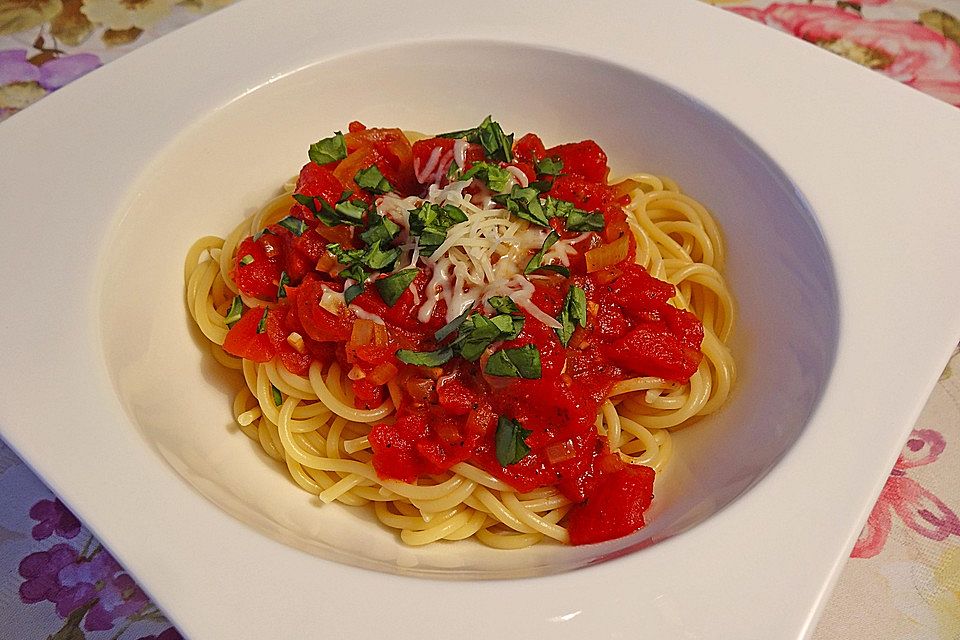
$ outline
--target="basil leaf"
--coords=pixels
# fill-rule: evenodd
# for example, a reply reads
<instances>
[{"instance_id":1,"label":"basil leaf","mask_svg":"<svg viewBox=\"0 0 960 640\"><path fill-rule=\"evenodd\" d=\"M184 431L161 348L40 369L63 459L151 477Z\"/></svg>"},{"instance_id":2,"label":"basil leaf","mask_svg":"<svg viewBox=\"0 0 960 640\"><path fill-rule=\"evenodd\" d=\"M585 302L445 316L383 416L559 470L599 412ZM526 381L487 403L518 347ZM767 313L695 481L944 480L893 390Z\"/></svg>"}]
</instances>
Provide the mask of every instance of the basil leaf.
<instances>
[{"instance_id":1,"label":"basil leaf","mask_svg":"<svg viewBox=\"0 0 960 640\"><path fill-rule=\"evenodd\" d=\"M300 219L293 216L289 216L276 223L279 225L287 229L297 236L302 236L304 232L308 230L308 227L305 222Z\"/></svg>"},{"instance_id":2,"label":"basil leaf","mask_svg":"<svg viewBox=\"0 0 960 640\"><path fill-rule=\"evenodd\" d=\"M242 314L243 306L241 297L239 295L234 297L231 306L226 315L224 321L227 327L230 328L240 320Z\"/></svg>"},{"instance_id":3,"label":"basil leaf","mask_svg":"<svg viewBox=\"0 0 960 640\"><path fill-rule=\"evenodd\" d=\"M558 320L563 325L555 330L561 343L566 347L577 326L586 327L587 319L586 298L584 289L574 285L569 288Z\"/></svg>"},{"instance_id":4,"label":"basil leaf","mask_svg":"<svg viewBox=\"0 0 960 640\"><path fill-rule=\"evenodd\" d=\"M382 194L393 190L393 187L375 164L368 167L357 172L354 178L354 182L363 189L376 194Z\"/></svg>"},{"instance_id":5,"label":"basil leaf","mask_svg":"<svg viewBox=\"0 0 960 640\"><path fill-rule=\"evenodd\" d=\"M310 196L298 193L291 194L298 203L306 207L313 215L327 226L335 226L341 223L335 209L323 198L316 196Z\"/></svg>"},{"instance_id":6,"label":"basil leaf","mask_svg":"<svg viewBox=\"0 0 960 640\"><path fill-rule=\"evenodd\" d=\"M465 172L460 177L461 180L466 180L474 177L484 182L493 190L498 192L502 191L513 177L510 172L493 164L482 162L476 162Z\"/></svg>"},{"instance_id":7,"label":"basil leaf","mask_svg":"<svg viewBox=\"0 0 960 640\"><path fill-rule=\"evenodd\" d=\"M246 266L253 263L254 259L252 255L250 254L245 254L240 260L240 264Z\"/></svg>"},{"instance_id":8,"label":"basil leaf","mask_svg":"<svg viewBox=\"0 0 960 640\"><path fill-rule=\"evenodd\" d=\"M478 138L488 157L508 163L513 161L512 148L514 134L506 135L498 122L492 121L491 116L487 116L478 128Z\"/></svg>"},{"instance_id":9,"label":"basil leaf","mask_svg":"<svg viewBox=\"0 0 960 640\"><path fill-rule=\"evenodd\" d=\"M365 251L361 249L352 249L346 250L342 248L340 244L328 244L326 248L338 261L345 268L338 274L342 277L353 279L358 283L364 282L369 275L364 266L363 261L366 255Z\"/></svg>"},{"instance_id":10,"label":"basil leaf","mask_svg":"<svg viewBox=\"0 0 960 640\"><path fill-rule=\"evenodd\" d=\"M282 394L278 388L271 384L272 395L275 406L281 406L283 402Z\"/></svg>"},{"instance_id":11,"label":"basil leaf","mask_svg":"<svg viewBox=\"0 0 960 640\"><path fill-rule=\"evenodd\" d=\"M514 185L509 195L503 194L493 197L494 201L506 207L511 214L541 226L549 227L549 220L540 201L538 190L528 187L523 189L518 185Z\"/></svg>"},{"instance_id":12,"label":"basil leaf","mask_svg":"<svg viewBox=\"0 0 960 640\"><path fill-rule=\"evenodd\" d=\"M488 346L499 339L502 333L500 328L483 315L476 313L469 317L461 328L459 336L455 344L459 350L461 357L472 362L479 359Z\"/></svg>"},{"instance_id":13,"label":"basil leaf","mask_svg":"<svg viewBox=\"0 0 960 640\"><path fill-rule=\"evenodd\" d=\"M265 332L269 308L265 307L263 309L263 314L257 326L256 333L258 334L262 334Z\"/></svg>"},{"instance_id":14,"label":"basil leaf","mask_svg":"<svg viewBox=\"0 0 960 640\"><path fill-rule=\"evenodd\" d=\"M487 303L491 305L497 312L509 314L520 314L520 310L513 300L507 296L495 296L488 299Z\"/></svg>"},{"instance_id":15,"label":"basil leaf","mask_svg":"<svg viewBox=\"0 0 960 640\"><path fill-rule=\"evenodd\" d=\"M536 269L535 269L533 273L548 271L557 273L565 277L570 277L570 269L562 265L556 265L550 264L548 265L542 265Z\"/></svg>"},{"instance_id":16,"label":"basil leaf","mask_svg":"<svg viewBox=\"0 0 960 640\"><path fill-rule=\"evenodd\" d=\"M512 152L513 134L506 135L503 131L501 126L488 115L479 126L469 129L438 134L436 138L463 138L472 143L478 143L482 145L487 156L492 159L510 163L513 159Z\"/></svg>"},{"instance_id":17,"label":"basil leaf","mask_svg":"<svg viewBox=\"0 0 960 640\"><path fill-rule=\"evenodd\" d=\"M496 457L501 466L505 467L518 462L528 455L530 449L525 440L533 431L524 429L519 422L500 415L495 435Z\"/></svg>"},{"instance_id":18,"label":"basil leaf","mask_svg":"<svg viewBox=\"0 0 960 640\"><path fill-rule=\"evenodd\" d=\"M286 286L290 281L289 277L285 271L282 270L278 285L277 299L285 298L287 295Z\"/></svg>"},{"instance_id":19,"label":"basil leaf","mask_svg":"<svg viewBox=\"0 0 960 640\"><path fill-rule=\"evenodd\" d=\"M453 348L448 347L430 352L418 352L401 349L395 352L396 357L402 362L413 365L432 367L441 366L453 358L454 354Z\"/></svg>"},{"instance_id":20,"label":"basil leaf","mask_svg":"<svg viewBox=\"0 0 960 640\"><path fill-rule=\"evenodd\" d=\"M380 294L381 298L391 307L394 306L404 292L418 275L419 271L414 268L409 268L397 272L389 276L374 281L374 284Z\"/></svg>"},{"instance_id":21,"label":"basil leaf","mask_svg":"<svg viewBox=\"0 0 960 640\"><path fill-rule=\"evenodd\" d=\"M516 377L528 379L539 379L542 375L542 371L539 351L535 345L529 344L522 347L500 350L490 356L484 369L485 373L500 377Z\"/></svg>"},{"instance_id":22,"label":"basil leaf","mask_svg":"<svg viewBox=\"0 0 960 640\"><path fill-rule=\"evenodd\" d=\"M409 211L409 224L411 234L417 237L421 253L427 256L431 255L446 239L448 230L454 225L467 220L467 215L460 209L452 205L438 205L431 203L425 203L414 209Z\"/></svg>"},{"instance_id":23,"label":"basil leaf","mask_svg":"<svg viewBox=\"0 0 960 640\"><path fill-rule=\"evenodd\" d=\"M339 201L334 210L339 215L341 222L350 225L360 225L363 221L363 215L367 210L367 204L359 200Z\"/></svg>"},{"instance_id":24,"label":"basil leaf","mask_svg":"<svg viewBox=\"0 0 960 640\"><path fill-rule=\"evenodd\" d=\"M552 230L545 239L542 247L530 260L524 270L525 275L529 274L536 270L541 268L542 261L549 248L559 240L559 236L556 231Z\"/></svg>"},{"instance_id":25,"label":"basil leaf","mask_svg":"<svg viewBox=\"0 0 960 640\"><path fill-rule=\"evenodd\" d=\"M392 247L385 251L380 248L380 241L378 240L366 249L362 261L364 265L374 270L382 270L391 266L400 255L401 251L399 247Z\"/></svg>"},{"instance_id":26,"label":"basil leaf","mask_svg":"<svg viewBox=\"0 0 960 640\"><path fill-rule=\"evenodd\" d=\"M344 290L344 296L345 304L347 305L351 304L353 300L361 294L362 294L364 290L364 286L358 282L358 283L352 285Z\"/></svg>"},{"instance_id":27,"label":"basil leaf","mask_svg":"<svg viewBox=\"0 0 960 640\"><path fill-rule=\"evenodd\" d=\"M442 328L435 332L434 337L437 342L441 342L447 337L458 330L472 311L472 307L469 307L453 320L444 325Z\"/></svg>"},{"instance_id":28,"label":"basil leaf","mask_svg":"<svg viewBox=\"0 0 960 640\"><path fill-rule=\"evenodd\" d=\"M575 208L567 215L566 228L571 231L600 231L604 229L605 223L604 216L600 213L588 213Z\"/></svg>"},{"instance_id":29,"label":"basil leaf","mask_svg":"<svg viewBox=\"0 0 960 640\"><path fill-rule=\"evenodd\" d=\"M347 151L344 138L341 132L338 131L334 136L320 140L309 147L308 155L311 161L319 165L322 165L341 160L347 157Z\"/></svg>"},{"instance_id":30,"label":"basil leaf","mask_svg":"<svg viewBox=\"0 0 960 640\"><path fill-rule=\"evenodd\" d=\"M545 213L548 218L560 217L561 218L567 218L575 209L573 203L548 196L544 203L544 207Z\"/></svg>"},{"instance_id":31,"label":"basil leaf","mask_svg":"<svg viewBox=\"0 0 960 640\"><path fill-rule=\"evenodd\" d=\"M399 226L387 217L372 215L368 219L372 219L370 225L364 232L360 234L360 238L369 245L371 245L378 241L383 244L387 244L397 236L400 230Z\"/></svg>"},{"instance_id":32,"label":"basil leaf","mask_svg":"<svg viewBox=\"0 0 960 640\"><path fill-rule=\"evenodd\" d=\"M558 157L549 157L541 160L534 157L534 166L538 175L542 175L555 176L559 174L563 167L563 161Z\"/></svg>"}]
</instances>

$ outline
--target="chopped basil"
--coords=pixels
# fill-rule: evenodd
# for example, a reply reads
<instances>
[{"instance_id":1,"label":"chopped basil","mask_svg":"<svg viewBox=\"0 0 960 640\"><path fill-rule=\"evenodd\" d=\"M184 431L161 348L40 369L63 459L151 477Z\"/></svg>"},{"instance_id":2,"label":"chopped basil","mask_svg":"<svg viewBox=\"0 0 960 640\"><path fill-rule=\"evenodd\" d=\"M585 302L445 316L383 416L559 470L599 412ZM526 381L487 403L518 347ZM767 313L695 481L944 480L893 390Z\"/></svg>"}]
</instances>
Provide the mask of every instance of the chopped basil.
<instances>
[{"instance_id":1,"label":"chopped basil","mask_svg":"<svg viewBox=\"0 0 960 640\"><path fill-rule=\"evenodd\" d=\"M558 319L562 326L555 330L562 344L566 347L577 326L586 327L587 319L586 299L585 292L582 288L575 285L570 287L567 293L560 315Z\"/></svg>"},{"instance_id":2,"label":"chopped basil","mask_svg":"<svg viewBox=\"0 0 960 640\"><path fill-rule=\"evenodd\" d=\"M364 291L364 286L359 283L351 285L344 290L344 296L345 304L349 305L357 297Z\"/></svg>"},{"instance_id":3,"label":"chopped basil","mask_svg":"<svg viewBox=\"0 0 960 640\"><path fill-rule=\"evenodd\" d=\"M534 157L534 166L538 175L542 175L555 176L559 174L563 167L563 161L558 157L549 157L541 160Z\"/></svg>"},{"instance_id":4,"label":"chopped basil","mask_svg":"<svg viewBox=\"0 0 960 640\"><path fill-rule=\"evenodd\" d=\"M397 272L389 276L374 281L374 284L380 294L381 298L391 307L395 305L403 293L410 285L418 275L419 271L414 268L408 268Z\"/></svg>"},{"instance_id":5,"label":"chopped basil","mask_svg":"<svg viewBox=\"0 0 960 640\"><path fill-rule=\"evenodd\" d=\"M364 250L364 255L362 259L364 265L374 270L382 270L391 266L399 256L401 251L399 247L392 247L386 250L380 249L381 241L378 240Z\"/></svg>"},{"instance_id":6,"label":"chopped basil","mask_svg":"<svg viewBox=\"0 0 960 640\"><path fill-rule=\"evenodd\" d=\"M344 199L336 205L334 210L340 217L342 223L356 226L362 224L363 220L363 215L367 210L367 204L360 200L350 200L348 201Z\"/></svg>"},{"instance_id":7,"label":"chopped basil","mask_svg":"<svg viewBox=\"0 0 960 640\"><path fill-rule=\"evenodd\" d=\"M338 261L345 268L338 274L342 277L352 279L359 283L361 283L367 279L369 275L363 263L366 253L363 249L343 249L340 244L328 244L326 248Z\"/></svg>"},{"instance_id":8,"label":"chopped basil","mask_svg":"<svg viewBox=\"0 0 960 640\"><path fill-rule=\"evenodd\" d=\"M246 254L240 259L240 263L245 266L253 263L254 259L252 255L250 254Z\"/></svg>"},{"instance_id":9,"label":"chopped basil","mask_svg":"<svg viewBox=\"0 0 960 640\"><path fill-rule=\"evenodd\" d=\"M570 277L570 270L567 266L550 264L548 265L542 265L535 270L535 272L541 272L548 271L557 273L565 277Z\"/></svg>"},{"instance_id":10,"label":"chopped basil","mask_svg":"<svg viewBox=\"0 0 960 640\"><path fill-rule=\"evenodd\" d=\"M526 443L526 439L533 431L524 429L519 422L500 415L495 436L496 456L499 463L504 467L515 464L528 455L530 448Z\"/></svg>"},{"instance_id":11,"label":"chopped basil","mask_svg":"<svg viewBox=\"0 0 960 640\"><path fill-rule=\"evenodd\" d=\"M573 203L548 196L545 201L544 204L545 211L548 218L552 218L556 217L567 218L575 209Z\"/></svg>"},{"instance_id":12,"label":"chopped basil","mask_svg":"<svg viewBox=\"0 0 960 640\"><path fill-rule=\"evenodd\" d=\"M478 360L488 346L499 339L504 332L501 327L479 313L475 313L466 320L461 328L456 344L462 357L470 362ZM512 329L512 322L507 330ZM501 316L509 320L509 316Z\"/></svg>"},{"instance_id":13,"label":"chopped basil","mask_svg":"<svg viewBox=\"0 0 960 640\"><path fill-rule=\"evenodd\" d=\"M396 357L402 362L413 365L432 367L441 366L450 360L454 355L453 349L449 347L430 352L418 352L401 349L396 352Z\"/></svg>"},{"instance_id":14,"label":"chopped basil","mask_svg":"<svg viewBox=\"0 0 960 640\"><path fill-rule=\"evenodd\" d=\"M417 236L421 254L429 256L446 240L447 232L452 226L467 220L467 215L460 209L452 205L438 205L431 203L425 203L414 209L409 211L409 223L411 235Z\"/></svg>"},{"instance_id":15,"label":"chopped basil","mask_svg":"<svg viewBox=\"0 0 960 640\"><path fill-rule=\"evenodd\" d=\"M495 296L488 299L487 302L492 307L499 313L512 314L521 314L519 309L512 299L506 296Z\"/></svg>"},{"instance_id":16,"label":"chopped basil","mask_svg":"<svg viewBox=\"0 0 960 640\"><path fill-rule=\"evenodd\" d=\"M225 323L228 328L232 328L233 325L240 320L243 308L242 300L240 296L235 296L227 313L224 319Z\"/></svg>"},{"instance_id":17,"label":"chopped basil","mask_svg":"<svg viewBox=\"0 0 960 640\"><path fill-rule=\"evenodd\" d=\"M449 322L440 329L434 333L434 337L437 342L441 342L447 337L458 330L472 311L472 307L469 307L453 320Z\"/></svg>"},{"instance_id":18,"label":"chopped basil","mask_svg":"<svg viewBox=\"0 0 960 640\"><path fill-rule=\"evenodd\" d=\"M335 226L341 223L336 211L325 199L317 196L310 196L298 193L291 194L297 202L307 208L313 215L327 226Z\"/></svg>"},{"instance_id":19,"label":"chopped basil","mask_svg":"<svg viewBox=\"0 0 960 640\"><path fill-rule=\"evenodd\" d=\"M308 154L312 162L322 165L341 160L347 157L347 151L344 138L341 132L337 131L334 136L320 140L310 146Z\"/></svg>"},{"instance_id":20,"label":"chopped basil","mask_svg":"<svg viewBox=\"0 0 960 640\"><path fill-rule=\"evenodd\" d=\"M485 162L476 162L466 171L460 177L461 180L466 180L474 177L483 181L494 191L501 192L513 177L513 174L506 170L493 164Z\"/></svg>"},{"instance_id":21,"label":"chopped basil","mask_svg":"<svg viewBox=\"0 0 960 640\"><path fill-rule=\"evenodd\" d=\"M263 314L257 326L256 333L258 334L262 334L265 332L269 308L263 307Z\"/></svg>"},{"instance_id":22,"label":"chopped basil","mask_svg":"<svg viewBox=\"0 0 960 640\"><path fill-rule=\"evenodd\" d=\"M528 379L539 379L542 374L541 364L539 351L535 345L529 344L522 347L500 350L490 356L484 369L485 373L500 377L518 377Z\"/></svg>"},{"instance_id":23,"label":"chopped basil","mask_svg":"<svg viewBox=\"0 0 960 640\"><path fill-rule=\"evenodd\" d=\"M301 236L308 228L305 222L300 219L293 216L289 216L276 223L287 229L297 236Z\"/></svg>"},{"instance_id":24,"label":"chopped basil","mask_svg":"<svg viewBox=\"0 0 960 640\"><path fill-rule=\"evenodd\" d=\"M492 121L491 116L487 116L478 128L478 136L481 144L489 157L498 160L509 163L513 160L512 152L513 134L506 135L500 125L496 122Z\"/></svg>"},{"instance_id":25,"label":"chopped basil","mask_svg":"<svg viewBox=\"0 0 960 640\"><path fill-rule=\"evenodd\" d=\"M285 298L287 295L286 286L290 281L289 277L285 271L282 270L278 285L277 299Z\"/></svg>"},{"instance_id":26,"label":"chopped basil","mask_svg":"<svg viewBox=\"0 0 960 640\"><path fill-rule=\"evenodd\" d=\"M512 152L513 134L506 135L499 124L492 120L491 116L487 116L479 126L474 128L440 134L435 137L442 138L465 138L468 142L481 144L487 156L492 159L510 163L513 159Z\"/></svg>"},{"instance_id":27,"label":"chopped basil","mask_svg":"<svg viewBox=\"0 0 960 640\"><path fill-rule=\"evenodd\" d=\"M354 182L362 188L372 193L381 194L391 191L393 187L376 165L372 165L357 172L354 178Z\"/></svg>"},{"instance_id":28,"label":"chopped basil","mask_svg":"<svg viewBox=\"0 0 960 640\"><path fill-rule=\"evenodd\" d=\"M604 216L600 213L587 213L575 208L567 215L566 226L567 230L574 231L599 231L604 229L605 223Z\"/></svg>"},{"instance_id":29,"label":"chopped basil","mask_svg":"<svg viewBox=\"0 0 960 640\"><path fill-rule=\"evenodd\" d=\"M360 234L360 238L370 246L379 240L383 244L387 244L397 236L400 230L399 226L387 217L376 215L372 215L368 218L369 226L364 232Z\"/></svg>"},{"instance_id":30,"label":"chopped basil","mask_svg":"<svg viewBox=\"0 0 960 640\"><path fill-rule=\"evenodd\" d=\"M529 261L524 270L525 275L529 274L541 268L542 261L549 248L559 240L559 236L556 231L551 231L545 239L542 247Z\"/></svg>"},{"instance_id":31,"label":"chopped basil","mask_svg":"<svg viewBox=\"0 0 960 640\"><path fill-rule=\"evenodd\" d=\"M278 388L271 384L272 395L275 406L281 406L283 402L282 394Z\"/></svg>"},{"instance_id":32,"label":"chopped basil","mask_svg":"<svg viewBox=\"0 0 960 640\"><path fill-rule=\"evenodd\" d=\"M538 191L532 187L522 188L518 185L514 185L510 194L503 194L493 197L494 201L506 207L511 214L541 226L549 227L549 218L546 214L540 200Z\"/></svg>"}]
</instances>

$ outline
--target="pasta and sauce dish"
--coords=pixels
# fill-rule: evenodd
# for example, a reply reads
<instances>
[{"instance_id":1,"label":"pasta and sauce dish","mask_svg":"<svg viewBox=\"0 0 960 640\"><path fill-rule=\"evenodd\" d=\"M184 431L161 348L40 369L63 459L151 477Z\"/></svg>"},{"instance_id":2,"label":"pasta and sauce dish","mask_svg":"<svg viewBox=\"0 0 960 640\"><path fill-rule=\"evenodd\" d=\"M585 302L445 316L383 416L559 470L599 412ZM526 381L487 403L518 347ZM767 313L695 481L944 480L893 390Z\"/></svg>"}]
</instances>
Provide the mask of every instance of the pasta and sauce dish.
<instances>
[{"instance_id":1,"label":"pasta and sauce dish","mask_svg":"<svg viewBox=\"0 0 960 640\"><path fill-rule=\"evenodd\" d=\"M309 147L309 161L283 191L223 239L211 236L198 239L187 255L185 272L188 309L219 363L242 372L245 383L232 402L238 427L288 470L294 482L323 501L367 506L408 545L472 538L498 549L522 548L547 539L584 545L622 537L643 527L657 473L672 457L670 432L720 408L736 376L727 342L734 322L733 303L724 280L722 239L709 211L666 178L637 173L611 182L605 153L592 139L547 148L535 133L515 139L489 118L474 128L428 137L388 128L368 128L357 122Z\"/></svg>"}]
</instances>

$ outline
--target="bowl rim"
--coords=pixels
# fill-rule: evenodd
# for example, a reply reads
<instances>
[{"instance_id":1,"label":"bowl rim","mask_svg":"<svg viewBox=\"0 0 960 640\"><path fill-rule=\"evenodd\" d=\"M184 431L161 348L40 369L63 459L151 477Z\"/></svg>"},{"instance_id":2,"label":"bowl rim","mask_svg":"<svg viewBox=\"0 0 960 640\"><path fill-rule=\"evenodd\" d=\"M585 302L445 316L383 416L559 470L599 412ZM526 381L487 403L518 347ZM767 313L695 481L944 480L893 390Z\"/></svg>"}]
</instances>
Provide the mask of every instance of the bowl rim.
<instances>
[{"instance_id":1,"label":"bowl rim","mask_svg":"<svg viewBox=\"0 0 960 640\"><path fill-rule=\"evenodd\" d=\"M749 136L807 196L834 259L841 328L833 372L809 424L778 464L751 490L700 525L641 554L567 573L520 581L498 581L494 590L472 582L417 581L348 567L303 554L240 526L173 475L143 444L140 434L106 431L116 455L74 466L67 447L82 444L82 435L45 432L41 425L71 419L82 425L127 423L104 368L95 322L101 294L87 284L72 290L57 282L57 306L38 291L23 291L8 280L0 290L18 303L0 343L8 358L0 367L11 388L0 403L0 434L91 528L186 634L198 637L243 636L271 621L300 609L271 587L284 581L287 593L310 593L318 571L350 593L376 589L382 615L365 619L366 632L391 631L424 596L451 604L466 597L505 637L548 631L566 636L599 629L611 636L624 621L618 610L647 616L662 637L711 629L716 636L798 637L811 630L825 596L960 333L960 292L940 291L925 273L877 265L878 253L936 270L957 266L947 239L960 236L960 223L948 217L949 203L960 204L960 186L949 180L950 150L960 143L960 118L953 109L816 49L699 3L641 3L702 46L694 51L652 28L635 37L642 23L622 18L625 9L652 16L635 5L612 1L550 13L547 3L491 3L517 19L505 25L489 19L463 26L453 11L441 17L423 0L400 7L323 5L302 0L278 8L268 0L248 0L174 32L89 75L0 125L0 146L15 151L0 158L0 171L12 185L0 209L5 220L19 220L17 210L42 195L44 205L60 208L72 200L116 211L127 194L102 190L112 182L98 174L106 164L114 184L132 185L142 168L197 116L304 66L371 46L412 42L417 33L401 30L372 33L362 47L340 34L304 43L311 21L369 19L420 27L425 16L480 39L556 48L555 34L564 33L563 49L634 69L705 104ZM80 250L103 236L104 222L63 224L77 242L56 259L58 267L74 266L70 282L99 272L99 261ZM820 155L819 149L850 149L869 158L872 172L895 168L909 183L898 191L865 173L845 171L843 158ZM144 130L121 166L107 157L99 167L76 165L86 150L104 144L104 131L114 148ZM911 309L892 307L877 295L877 275L914 291L918 300ZM43 189L44 177L31 170L39 160L80 180L72 194ZM152 498L154 524L167 542L162 551L146 548L136 508ZM269 557L259 568L258 607L235 609L230 603L250 596L248 570L237 557ZM931 230L906 239L896 235L904 210L924 210ZM26 252L4 237L0 243L4 272L20 274ZM870 133L905 112L937 128L936 140L909 121L880 137ZM208 65L246 69L242 77L202 77L191 64L200 52ZM657 583L631 581L632 593L607 593L603 587L632 574L657 576ZM504 612L503 602L522 602L530 586L543 587L555 597ZM453 625L461 617L455 605L435 610L434 621ZM42 404L39 383L65 390L59 403ZM48 330L47 343L26 349L17 336ZM87 126L72 129L58 119L83 108ZM161 87L149 86L150 71L163 64L172 70ZM329 620L329 630L356 635L346 616ZM844 111L814 99L818 95L844 95ZM909 343L891 338L919 326L923 339ZM872 213L867 226L845 213L860 207ZM233 33L259 33L253 44L234 42ZM174 89L181 100L162 105L155 97ZM818 535L799 535L792 514ZM750 62L750 74L732 74L729 67ZM782 82L782 67L794 70L787 87ZM38 362L57 362L58 371L35 367ZM790 544L791 563L782 562L784 544ZM783 124L800 128L804 145ZM872 252L850 249L866 239ZM744 619L744 611L775 612ZM138 109L139 122L131 122L128 109Z\"/></svg>"}]
</instances>

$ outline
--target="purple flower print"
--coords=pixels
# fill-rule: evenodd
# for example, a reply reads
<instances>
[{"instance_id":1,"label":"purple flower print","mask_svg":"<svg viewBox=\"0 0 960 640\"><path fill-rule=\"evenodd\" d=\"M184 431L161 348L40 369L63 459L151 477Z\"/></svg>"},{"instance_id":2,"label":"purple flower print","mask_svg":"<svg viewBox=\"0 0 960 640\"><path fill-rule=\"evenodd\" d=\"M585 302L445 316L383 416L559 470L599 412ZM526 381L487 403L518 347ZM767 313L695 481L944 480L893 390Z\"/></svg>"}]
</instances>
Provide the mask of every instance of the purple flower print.
<instances>
[{"instance_id":1,"label":"purple flower print","mask_svg":"<svg viewBox=\"0 0 960 640\"><path fill-rule=\"evenodd\" d=\"M182 635L173 627L169 627L158 635L143 636L137 640L184 640Z\"/></svg>"},{"instance_id":2,"label":"purple flower print","mask_svg":"<svg viewBox=\"0 0 960 640\"><path fill-rule=\"evenodd\" d=\"M39 81L40 77L40 68L27 61L27 51L23 49L0 50L0 86L21 82Z\"/></svg>"},{"instance_id":3,"label":"purple flower print","mask_svg":"<svg viewBox=\"0 0 960 640\"><path fill-rule=\"evenodd\" d=\"M58 498L54 500L40 500L31 507L29 514L32 519L40 521L32 529L32 537L36 540L44 540L54 534L67 539L76 537L80 530L81 526L78 520Z\"/></svg>"},{"instance_id":4,"label":"purple flower print","mask_svg":"<svg viewBox=\"0 0 960 640\"><path fill-rule=\"evenodd\" d=\"M63 588L58 575L63 568L69 566L77 561L78 555L76 549L65 543L60 543L46 551L36 552L27 556L20 562L19 573L26 580L20 585L19 592L22 602L32 604L47 600L55 603Z\"/></svg>"},{"instance_id":5,"label":"purple flower print","mask_svg":"<svg viewBox=\"0 0 960 640\"><path fill-rule=\"evenodd\" d=\"M74 610L95 599L96 603L88 612L84 621L84 628L89 631L106 630L113 628L116 621L124 619L141 611L148 603L147 597L134 581L107 551L101 550L88 561L66 565L59 572L58 577L63 588L56 601L56 607L59 615L66 617Z\"/></svg>"},{"instance_id":6,"label":"purple flower print","mask_svg":"<svg viewBox=\"0 0 960 640\"><path fill-rule=\"evenodd\" d=\"M35 82L48 91L58 89L102 65L100 59L94 54L84 53L54 57L38 65L34 64L27 59L27 50L23 49L0 50L0 86L21 82Z\"/></svg>"},{"instance_id":7,"label":"purple flower print","mask_svg":"<svg viewBox=\"0 0 960 640\"><path fill-rule=\"evenodd\" d=\"M58 57L41 64L39 84L49 91L58 89L78 78L101 66L101 62L97 56L87 53L76 54Z\"/></svg>"}]
</instances>

